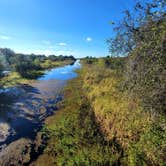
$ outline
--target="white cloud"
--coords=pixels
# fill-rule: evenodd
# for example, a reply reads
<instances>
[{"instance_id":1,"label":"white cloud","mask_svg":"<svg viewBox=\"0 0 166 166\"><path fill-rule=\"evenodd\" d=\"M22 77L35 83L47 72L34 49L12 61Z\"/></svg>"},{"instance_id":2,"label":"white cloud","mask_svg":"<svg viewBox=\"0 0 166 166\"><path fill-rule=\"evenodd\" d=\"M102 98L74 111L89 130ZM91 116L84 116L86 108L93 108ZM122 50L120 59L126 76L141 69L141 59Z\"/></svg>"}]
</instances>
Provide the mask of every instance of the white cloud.
<instances>
[{"instance_id":1,"label":"white cloud","mask_svg":"<svg viewBox=\"0 0 166 166\"><path fill-rule=\"evenodd\" d=\"M12 38L10 36L2 35L0 35L0 39L5 40L10 40Z\"/></svg>"},{"instance_id":2,"label":"white cloud","mask_svg":"<svg viewBox=\"0 0 166 166\"><path fill-rule=\"evenodd\" d=\"M92 38L91 37L87 37L86 40L87 42L91 42L92 40Z\"/></svg>"},{"instance_id":3,"label":"white cloud","mask_svg":"<svg viewBox=\"0 0 166 166\"><path fill-rule=\"evenodd\" d=\"M42 40L42 43L46 45L51 45L51 42L47 40Z\"/></svg>"},{"instance_id":4,"label":"white cloud","mask_svg":"<svg viewBox=\"0 0 166 166\"><path fill-rule=\"evenodd\" d=\"M61 46L66 46L67 44L68 43L64 43L62 42L58 44Z\"/></svg>"}]
</instances>

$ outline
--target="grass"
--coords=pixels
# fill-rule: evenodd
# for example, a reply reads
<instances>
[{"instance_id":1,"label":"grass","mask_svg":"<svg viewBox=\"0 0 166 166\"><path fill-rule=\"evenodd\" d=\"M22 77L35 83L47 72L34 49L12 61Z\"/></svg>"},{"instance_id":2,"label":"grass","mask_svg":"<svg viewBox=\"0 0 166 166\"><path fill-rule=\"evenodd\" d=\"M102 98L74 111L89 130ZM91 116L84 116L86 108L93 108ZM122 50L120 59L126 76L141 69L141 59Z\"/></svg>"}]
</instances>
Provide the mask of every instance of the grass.
<instances>
[{"instance_id":1,"label":"grass","mask_svg":"<svg viewBox=\"0 0 166 166\"><path fill-rule=\"evenodd\" d=\"M106 141L104 137L100 131L98 124L95 120L94 113L92 109L90 104L87 99L82 88L81 79L80 77L69 83L65 90L65 100L61 103L61 107L59 111L55 113L55 115L47 119L46 124L43 130L43 137L46 137L48 140L48 144L45 150L43 155L40 156L36 162L31 165L38 165L42 166L42 162L44 166L51 165L90 165L94 166L99 165L108 165L112 163L118 163L118 159L120 155L119 155L121 150L117 147L112 144L114 142Z\"/></svg>"},{"instance_id":2,"label":"grass","mask_svg":"<svg viewBox=\"0 0 166 166\"><path fill-rule=\"evenodd\" d=\"M83 65L82 69L79 72L79 77L69 83L64 92L65 99L61 104L61 109L46 121L46 125L43 130L43 137L47 139L47 145L43 155L41 155L33 165L42 165L43 161L45 166L50 165L111 165L127 165L131 166L144 165L165 165L166 157L165 159L166 141L166 132L164 128L166 120L165 115L159 114L154 116L151 112L143 109L139 98L131 96L122 88L123 76L121 71L109 69L104 67L101 60L100 61L90 65Z\"/></svg>"},{"instance_id":3,"label":"grass","mask_svg":"<svg viewBox=\"0 0 166 166\"><path fill-rule=\"evenodd\" d=\"M24 84L29 83L30 80L26 79L27 78L23 78L16 72L11 72L9 75L4 77L0 79L0 85L4 87L9 87L17 85L21 83Z\"/></svg>"}]
</instances>

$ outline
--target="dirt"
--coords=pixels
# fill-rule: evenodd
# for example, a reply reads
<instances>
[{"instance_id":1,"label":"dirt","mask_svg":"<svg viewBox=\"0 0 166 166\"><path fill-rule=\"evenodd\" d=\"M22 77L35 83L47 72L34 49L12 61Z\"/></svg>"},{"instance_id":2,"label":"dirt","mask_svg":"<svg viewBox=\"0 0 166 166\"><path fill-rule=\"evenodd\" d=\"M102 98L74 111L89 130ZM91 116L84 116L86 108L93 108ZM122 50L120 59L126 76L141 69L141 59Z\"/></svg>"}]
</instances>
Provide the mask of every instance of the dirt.
<instances>
[{"instance_id":1,"label":"dirt","mask_svg":"<svg viewBox=\"0 0 166 166\"><path fill-rule=\"evenodd\" d=\"M0 93L1 97L4 101L0 101L0 166L18 165L22 165L30 161L30 155L34 149L35 139L38 131L40 130L46 118L54 113L56 109L56 103L62 99L61 92L62 88L64 87L65 83L64 81L49 80L47 81L37 81L33 83L29 84L18 85L17 87L12 88Z\"/></svg>"}]
</instances>

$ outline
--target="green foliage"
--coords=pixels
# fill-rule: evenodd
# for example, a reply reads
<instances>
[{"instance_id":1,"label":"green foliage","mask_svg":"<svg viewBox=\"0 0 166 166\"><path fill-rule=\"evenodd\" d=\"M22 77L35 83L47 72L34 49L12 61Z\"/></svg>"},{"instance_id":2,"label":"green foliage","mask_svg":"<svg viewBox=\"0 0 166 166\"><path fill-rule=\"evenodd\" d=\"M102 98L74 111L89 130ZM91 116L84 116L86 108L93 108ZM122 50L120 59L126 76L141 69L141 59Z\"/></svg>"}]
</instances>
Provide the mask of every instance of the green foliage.
<instances>
[{"instance_id":1,"label":"green foliage","mask_svg":"<svg viewBox=\"0 0 166 166\"><path fill-rule=\"evenodd\" d=\"M98 59L94 57L88 57L84 58L84 63L88 64L90 64L88 65L93 64L98 61Z\"/></svg>"},{"instance_id":2,"label":"green foliage","mask_svg":"<svg viewBox=\"0 0 166 166\"><path fill-rule=\"evenodd\" d=\"M164 115L158 114L154 117L153 113L144 109L138 96L133 97L131 98L129 92L121 88L125 76L123 72L124 66L120 63L126 61L126 58L113 58L108 57L95 60L90 64L87 63L87 59L82 60L83 67L79 72L79 77L71 81L66 88L64 92L64 96L65 100L60 104L60 110L46 121L46 125L43 129L43 138L47 140L47 145L44 152L33 165L40 165L44 161L45 166L50 165L121 165L127 165L132 166L141 165L165 165L166 134L165 127L166 119ZM105 63L105 59L111 62L109 68Z\"/></svg>"},{"instance_id":3,"label":"green foliage","mask_svg":"<svg viewBox=\"0 0 166 166\"><path fill-rule=\"evenodd\" d=\"M49 60L54 61L61 61L68 60L75 61L76 60L72 55L68 56L58 55L60 56L50 55L48 58Z\"/></svg>"},{"instance_id":4,"label":"green foliage","mask_svg":"<svg viewBox=\"0 0 166 166\"><path fill-rule=\"evenodd\" d=\"M90 165L94 166L99 165L111 165L119 163L119 157L121 153L121 149L116 142L112 141L106 141L101 132L99 128L98 124L95 119L95 116L90 104L83 91L81 82L80 78L79 80L75 80L69 83L69 84L65 90L65 99L62 103L63 106L61 110L56 113L56 115L47 120L47 124L43 131L44 137L48 139L48 144L43 156L40 157L34 165L40 165L41 162L45 157L50 159L45 165Z\"/></svg>"},{"instance_id":5,"label":"green foliage","mask_svg":"<svg viewBox=\"0 0 166 166\"><path fill-rule=\"evenodd\" d=\"M5 76L3 76L0 80L0 86L5 87L11 87L17 85L21 83L26 84L30 82L30 80L22 77L21 78L20 74L19 74L16 72L13 72L9 73L9 75Z\"/></svg>"},{"instance_id":6,"label":"green foliage","mask_svg":"<svg viewBox=\"0 0 166 166\"><path fill-rule=\"evenodd\" d=\"M124 55L128 54L126 68L125 72L126 82L124 83L128 90L131 96L138 96L142 101L144 108L148 111L165 112L166 100L166 83L165 79L166 75L166 37L166 1L162 0L158 0L147 3L137 3L134 10L135 14L133 17L132 13L128 11L125 12L126 14L120 25L115 28L116 33L115 38L110 39L109 43L110 45L110 53L118 55Z\"/></svg>"},{"instance_id":7,"label":"green foliage","mask_svg":"<svg viewBox=\"0 0 166 166\"><path fill-rule=\"evenodd\" d=\"M129 53L137 47L142 41L144 37L144 30L142 30L142 27L146 27L148 25L159 20L161 20L165 18L166 8L166 1L164 0L151 0L153 1L145 2L137 2L134 8L131 13L129 10L124 11L125 14L124 17L119 24L114 27L115 34L114 37L110 38L108 41L109 45L109 49L111 53L111 55L123 55L123 56ZM145 29L148 30L148 29L149 28Z\"/></svg>"},{"instance_id":8,"label":"green foliage","mask_svg":"<svg viewBox=\"0 0 166 166\"><path fill-rule=\"evenodd\" d=\"M15 54L12 50L5 48L4 49L0 49L0 60L3 66L6 70L12 70L13 69L12 65L13 61L12 60Z\"/></svg>"},{"instance_id":9,"label":"green foliage","mask_svg":"<svg viewBox=\"0 0 166 166\"><path fill-rule=\"evenodd\" d=\"M0 60L0 78L2 76L3 66Z\"/></svg>"},{"instance_id":10,"label":"green foliage","mask_svg":"<svg viewBox=\"0 0 166 166\"><path fill-rule=\"evenodd\" d=\"M125 16L120 25L115 28L116 36L108 41L110 45L110 52L114 55L127 55L122 84L126 91L125 92L129 101L129 107L122 116L124 118L128 113L128 118L134 118L136 123L134 125L127 121L125 123L124 127L127 125L131 127L131 131L135 130L134 135L136 139L130 140L131 135L127 137L126 141L127 145L127 150L124 151L127 157L123 158L122 163L132 165L165 165L166 163L165 153L166 135L165 125L166 95L166 83L165 79L166 75L166 25L166 1L162 0L155 0L148 3L136 3L134 16L128 11L125 12ZM117 134L121 130L117 127L121 124L117 122L111 125L118 129ZM122 143L123 145L123 140L126 136L122 134ZM120 111L125 110L123 106ZM112 132L108 130L109 135ZM130 109L131 105L134 109ZM139 126L142 126L140 131ZM115 106L120 108L120 103L119 106ZM122 126L124 132L125 130ZM137 111L140 110L140 113ZM143 123L140 121L143 120Z\"/></svg>"},{"instance_id":11,"label":"green foliage","mask_svg":"<svg viewBox=\"0 0 166 166\"><path fill-rule=\"evenodd\" d=\"M164 36L166 36L166 19L155 22L145 27L141 28L144 29L143 34L144 37L141 44L137 47L130 54L127 68L126 77L126 84L129 90L133 95L135 94L139 96L142 100L142 102L146 110L152 110L158 112L163 112L165 111L166 101L165 102L166 94L166 83L165 79L166 75L166 49L165 51L166 45L165 46L166 40Z\"/></svg>"},{"instance_id":12,"label":"green foliage","mask_svg":"<svg viewBox=\"0 0 166 166\"><path fill-rule=\"evenodd\" d=\"M49 69L55 67L67 64L70 64L74 62L75 60L76 59L72 56L65 56L61 55L59 56L51 55L48 57L47 57L44 55L38 55L30 54L32 55L18 54L15 53L11 50L6 48L4 49L0 49L0 60L2 63L4 70L16 71L17 72L24 78L32 79L36 78L42 74L44 73L41 70Z\"/></svg>"},{"instance_id":13,"label":"green foliage","mask_svg":"<svg viewBox=\"0 0 166 166\"><path fill-rule=\"evenodd\" d=\"M112 57L106 56L108 57L103 58L105 67L108 68L110 68L114 70L116 69L119 70L123 70L125 66L126 58L122 57Z\"/></svg>"},{"instance_id":14,"label":"green foliage","mask_svg":"<svg viewBox=\"0 0 166 166\"><path fill-rule=\"evenodd\" d=\"M106 136L108 140L116 140L122 149L123 153L120 160L121 165L165 165L165 154L166 136L165 123L166 119L164 114L155 114L152 112L146 110L143 106L140 98L135 96L130 97L130 93L122 88L124 80L124 74L122 69L121 72L117 72L117 69L110 69L101 65L103 63L103 59L100 59L98 64L94 65L89 68L84 69L84 77L83 86L85 90L87 96L95 113L96 120L99 122L102 132ZM111 60L114 60L112 57Z\"/></svg>"},{"instance_id":15,"label":"green foliage","mask_svg":"<svg viewBox=\"0 0 166 166\"><path fill-rule=\"evenodd\" d=\"M40 65L40 61L37 59L36 59L33 61L27 58L26 56L22 55L18 55L17 58L17 63L15 63L15 68L16 72L18 72L22 77L27 78L36 78L34 77L38 76L39 72L37 75L37 72L35 74L34 71L37 71L38 71L42 69Z\"/></svg>"}]
</instances>

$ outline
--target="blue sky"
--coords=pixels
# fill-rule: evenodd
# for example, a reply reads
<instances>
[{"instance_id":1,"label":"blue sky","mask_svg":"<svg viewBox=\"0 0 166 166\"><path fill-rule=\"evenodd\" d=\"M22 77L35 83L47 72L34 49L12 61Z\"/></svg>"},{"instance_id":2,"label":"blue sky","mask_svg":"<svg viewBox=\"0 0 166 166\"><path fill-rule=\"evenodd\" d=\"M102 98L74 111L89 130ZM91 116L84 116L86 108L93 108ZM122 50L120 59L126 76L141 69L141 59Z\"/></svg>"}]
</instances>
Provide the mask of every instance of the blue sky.
<instances>
[{"instance_id":1,"label":"blue sky","mask_svg":"<svg viewBox=\"0 0 166 166\"><path fill-rule=\"evenodd\" d=\"M68 55L72 54L77 57L92 56L96 56L96 57L108 55L108 47L106 43L106 39L113 35L112 26L108 23L111 21L117 21L121 19L123 11L132 7L135 1L136 0L0 0L0 47L7 47L12 49L16 52L22 53L26 53L47 54L45 55L53 54L58 55L63 54Z\"/></svg>"}]
</instances>

